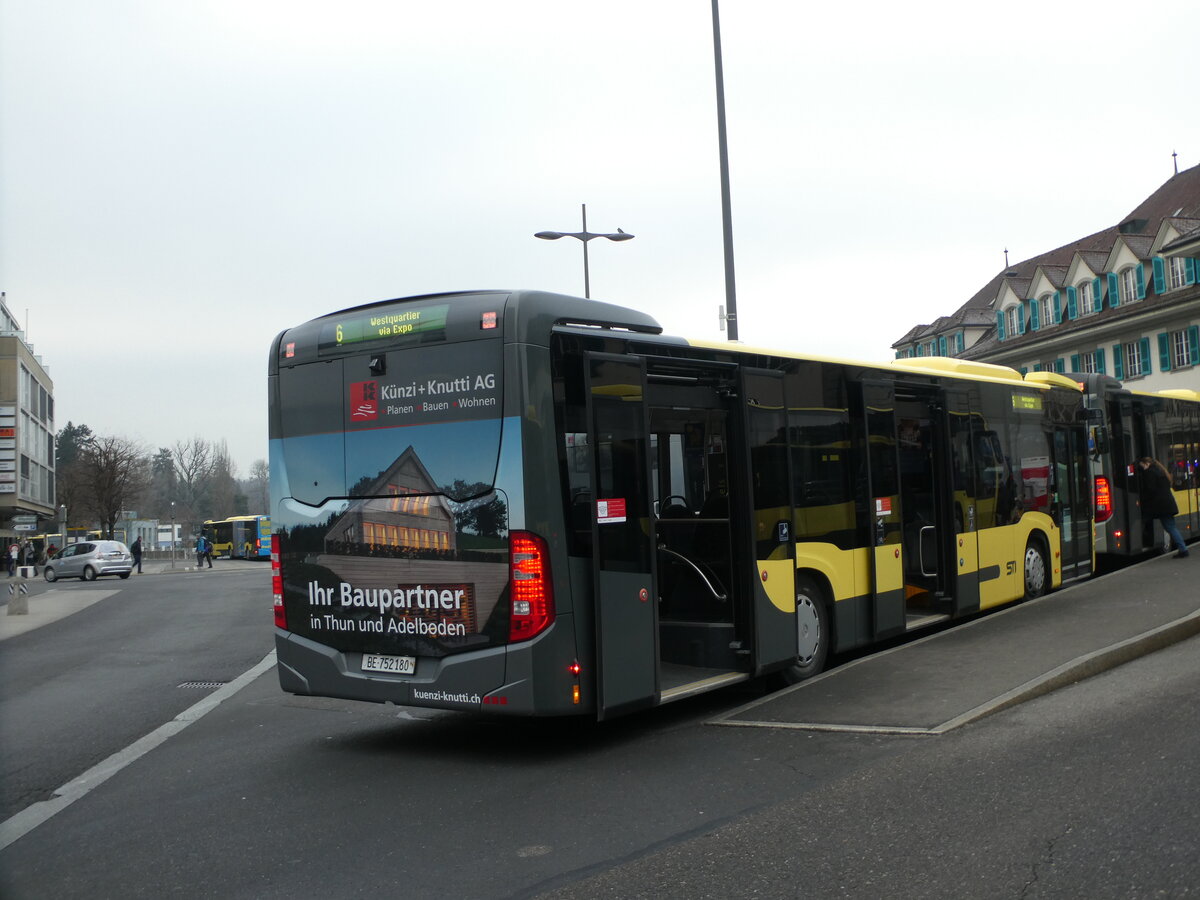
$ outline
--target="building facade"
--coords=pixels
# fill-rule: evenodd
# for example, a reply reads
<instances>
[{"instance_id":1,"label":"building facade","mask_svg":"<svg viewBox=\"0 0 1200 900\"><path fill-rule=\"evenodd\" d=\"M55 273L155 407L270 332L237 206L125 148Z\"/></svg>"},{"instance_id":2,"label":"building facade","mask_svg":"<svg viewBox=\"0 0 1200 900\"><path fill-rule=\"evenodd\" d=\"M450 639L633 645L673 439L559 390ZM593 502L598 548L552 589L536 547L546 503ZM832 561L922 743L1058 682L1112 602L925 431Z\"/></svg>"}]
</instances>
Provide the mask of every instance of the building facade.
<instances>
[{"instance_id":1,"label":"building facade","mask_svg":"<svg viewBox=\"0 0 1200 900\"><path fill-rule=\"evenodd\" d=\"M1005 268L954 312L930 325L917 325L893 345L897 357L952 356L1010 366L1020 371L1097 372L1111 375L1140 390L1153 391L1178 388L1200 390L1200 165L1176 174L1121 221L1096 233Z\"/></svg>"},{"instance_id":2,"label":"building facade","mask_svg":"<svg viewBox=\"0 0 1200 900\"><path fill-rule=\"evenodd\" d=\"M0 295L0 534L8 539L39 533L57 528L55 481L55 438L53 384L46 369ZM14 516L27 521L14 522Z\"/></svg>"}]
</instances>

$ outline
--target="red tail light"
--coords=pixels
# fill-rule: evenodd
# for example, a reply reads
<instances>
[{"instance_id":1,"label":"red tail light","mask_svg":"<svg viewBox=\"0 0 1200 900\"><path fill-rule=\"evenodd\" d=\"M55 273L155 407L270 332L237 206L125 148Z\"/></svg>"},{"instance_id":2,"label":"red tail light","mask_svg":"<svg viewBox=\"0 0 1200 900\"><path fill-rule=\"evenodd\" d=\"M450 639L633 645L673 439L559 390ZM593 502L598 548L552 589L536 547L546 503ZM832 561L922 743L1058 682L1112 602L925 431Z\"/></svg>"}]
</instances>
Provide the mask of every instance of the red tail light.
<instances>
[{"instance_id":1,"label":"red tail light","mask_svg":"<svg viewBox=\"0 0 1200 900\"><path fill-rule=\"evenodd\" d=\"M1114 513L1109 480L1104 476L1096 476L1094 480L1095 510L1095 523L1101 523L1108 521Z\"/></svg>"},{"instance_id":2,"label":"red tail light","mask_svg":"<svg viewBox=\"0 0 1200 900\"><path fill-rule=\"evenodd\" d=\"M274 623L277 628L287 629L286 611L284 606L280 556L280 535L273 535L271 539L271 558L274 613Z\"/></svg>"},{"instance_id":3,"label":"red tail light","mask_svg":"<svg viewBox=\"0 0 1200 900\"><path fill-rule=\"evenodd\" d=\"M555 614L547 545L543 539L529 532L515 531L510 534L510 596L511 600L509 642L528 640L545 631L554 622Z\"/></svg>"}]
</instances>

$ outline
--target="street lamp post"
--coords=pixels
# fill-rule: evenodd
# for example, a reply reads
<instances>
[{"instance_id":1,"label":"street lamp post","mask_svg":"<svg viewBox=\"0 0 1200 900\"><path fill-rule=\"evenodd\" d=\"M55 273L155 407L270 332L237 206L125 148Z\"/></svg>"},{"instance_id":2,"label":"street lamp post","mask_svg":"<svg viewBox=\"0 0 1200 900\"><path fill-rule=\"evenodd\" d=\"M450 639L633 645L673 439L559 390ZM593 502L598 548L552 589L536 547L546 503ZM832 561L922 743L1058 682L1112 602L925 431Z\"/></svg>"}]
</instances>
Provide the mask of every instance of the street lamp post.
<instances>
[{"instance_id":1,"label":"street lamp post","mask_svg":"<svg viewBox=\"0 0 1200 900\"><path fill-rule=\"evenodd\" d=\"M175 517L175 501L170 501L171 511L171 532L170 536L171 554L171 559L170 568L175 569L175 538L176 534Z\"/></svg>"},{"instance_id":2,"label":"street lamp post","mask_svg":"<svg viewBox=\"0 0 1200 900\"><path fill-rule=\"evenodd\" d=\"M580 240L583 245L583 250L585 285L585 298L590 298L590 282L588 252L588 242L593 239L602 237L612 241L626 241L634 238L634 234L629 234L618 228L616 233L592 233L587 231L586 214L586 204L582 204L582 216L583 230L579 233L565 233L554 231L543 231L535 233L535 237L546 240L557 240L563 237L572 237Z\"/></svg>"}]
</instances>

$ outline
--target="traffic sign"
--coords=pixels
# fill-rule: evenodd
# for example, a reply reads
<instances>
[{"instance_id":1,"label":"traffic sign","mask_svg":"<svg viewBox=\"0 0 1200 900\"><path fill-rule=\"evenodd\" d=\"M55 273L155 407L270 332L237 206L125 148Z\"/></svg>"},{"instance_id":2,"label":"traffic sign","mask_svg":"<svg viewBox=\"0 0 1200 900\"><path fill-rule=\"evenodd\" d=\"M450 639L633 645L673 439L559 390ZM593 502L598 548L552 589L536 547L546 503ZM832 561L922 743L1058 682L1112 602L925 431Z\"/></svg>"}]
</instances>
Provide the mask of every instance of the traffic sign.
<instances>
[{"instance_id":1,"label":"traffic sign","mask_svg":"<svg viewBox=\"0 0 1200 900\"><path fill-rule=\"evenodd\" d=\"M22 514L20 515L14 515L12 518L13 523L22 524L36 524L38 518L36 515L28 514Z\"/></svg>"},{"instance_id":2,"label":"traffic sign","mask_svg":"<svg viewBox=\"0 0 1200 900\"><path fill-rule=\"evenodd\" d=\"M28 532L36 531L37 527L36 523L18 523L13 526L13 531L30 531Z\"/></svg>"}]
</instances>

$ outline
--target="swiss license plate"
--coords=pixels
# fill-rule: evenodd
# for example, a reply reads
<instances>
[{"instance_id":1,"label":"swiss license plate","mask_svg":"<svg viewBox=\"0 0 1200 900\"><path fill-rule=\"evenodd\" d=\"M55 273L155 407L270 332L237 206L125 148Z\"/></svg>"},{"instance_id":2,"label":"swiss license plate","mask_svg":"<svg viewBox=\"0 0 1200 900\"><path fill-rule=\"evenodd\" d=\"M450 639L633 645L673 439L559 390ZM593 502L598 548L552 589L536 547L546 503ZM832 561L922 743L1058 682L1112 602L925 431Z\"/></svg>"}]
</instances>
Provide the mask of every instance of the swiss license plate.
<instances>
[{"instance_id":1,"label":"swiss license plate","mask_svg":"<svg viewBox=\"0 0 1200 900\"><path fill-rule=\"evenodd\" d=\"M368 671L410 675L415 673L415 657L409 656L399 656L368 654L364 654L362 661L362 671Z\"/></svg>"}]
</instances>

